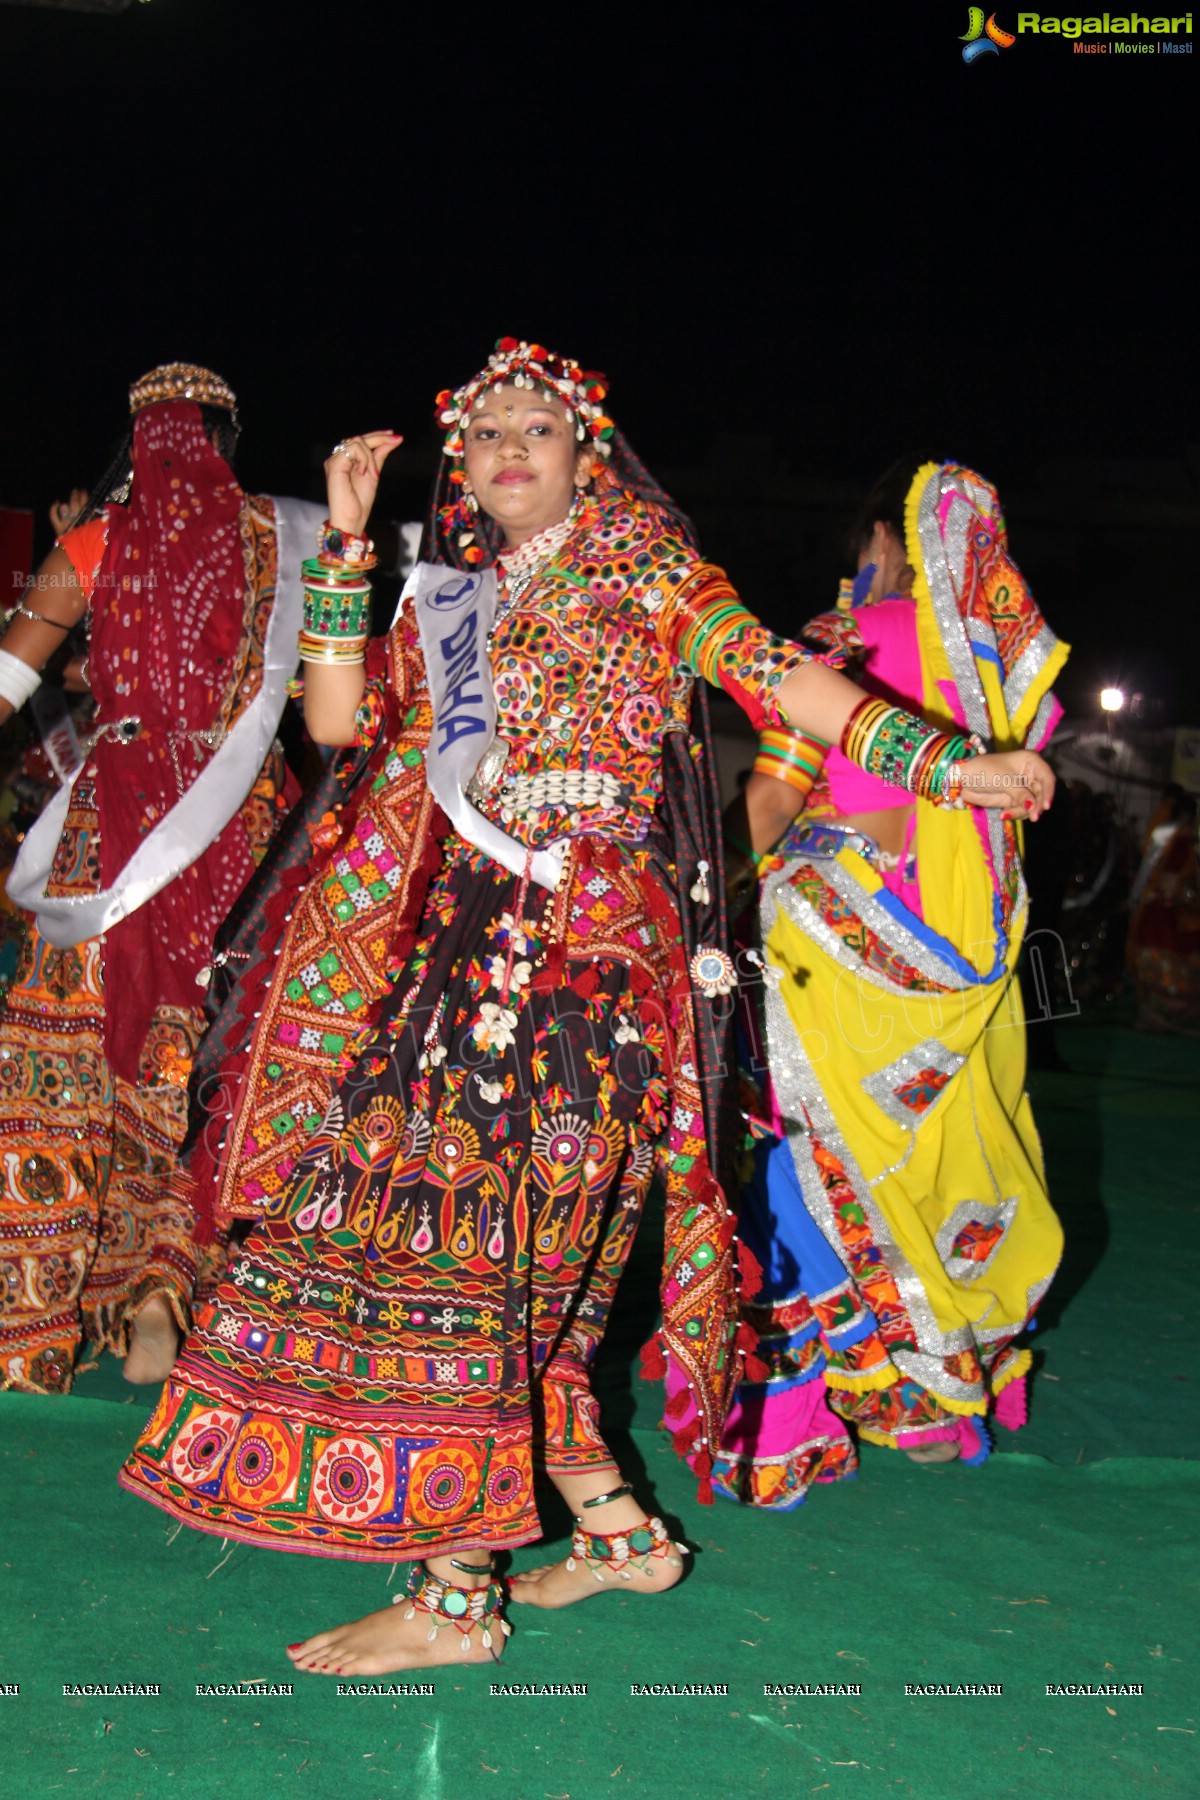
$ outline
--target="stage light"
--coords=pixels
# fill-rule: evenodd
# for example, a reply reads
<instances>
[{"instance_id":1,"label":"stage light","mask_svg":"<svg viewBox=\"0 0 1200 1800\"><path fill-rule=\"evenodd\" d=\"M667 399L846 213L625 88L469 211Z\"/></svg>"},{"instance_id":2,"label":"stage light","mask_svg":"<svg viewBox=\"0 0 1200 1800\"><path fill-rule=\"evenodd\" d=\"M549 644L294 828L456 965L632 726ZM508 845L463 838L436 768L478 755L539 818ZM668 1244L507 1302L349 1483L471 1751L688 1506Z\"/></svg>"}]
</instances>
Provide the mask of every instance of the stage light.
<instances>
[{"instance_id":1,"label":"stage light","mask_svg":"<svg viewBox=\"0 0 1200 1800\"><path fill-rule=\"evenodd\" d=\"M1105 687L1100 694L1100 705L1102 710L1109 713L1119 712L1125 705L1125 693L1118 687Z\"/></svg>"}]
</instances>

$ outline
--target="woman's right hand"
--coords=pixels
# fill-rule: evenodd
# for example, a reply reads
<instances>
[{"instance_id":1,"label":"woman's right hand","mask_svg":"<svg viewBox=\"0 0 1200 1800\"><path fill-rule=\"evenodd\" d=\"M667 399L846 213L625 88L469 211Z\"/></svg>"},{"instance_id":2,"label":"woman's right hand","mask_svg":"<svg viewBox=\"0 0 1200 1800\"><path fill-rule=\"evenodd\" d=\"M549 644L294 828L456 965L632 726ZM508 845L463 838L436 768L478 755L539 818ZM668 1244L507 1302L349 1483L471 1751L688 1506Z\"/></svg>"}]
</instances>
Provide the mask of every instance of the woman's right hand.
<instances>
[{"instance_id":1,"label":"woman's right hand","mask_svg":"<svg viewBox=\"0 0 1200 1800\"><path fill-rule=\"evenodd\" d=\"M1035 821L1050 808L1055 788L1054 772L1041 756L1029 749L1010 752L994 752L967 757L959 765L962 799L970 805L1003 810L1003 816Z\"/></svg>"},{"instance_id":2,"label":"woman's right hand","mask_svg":"<svg viewBox=\"0 0 1200 1800\"><path fill-rule=\"evenodd\" d=\"M363 536L375 499L382 466L387 457L404 439L391 431L376 431L343 439L324 463L327 483L329 523L337 529L355 536Z\"/></svg>"}]
</instances>

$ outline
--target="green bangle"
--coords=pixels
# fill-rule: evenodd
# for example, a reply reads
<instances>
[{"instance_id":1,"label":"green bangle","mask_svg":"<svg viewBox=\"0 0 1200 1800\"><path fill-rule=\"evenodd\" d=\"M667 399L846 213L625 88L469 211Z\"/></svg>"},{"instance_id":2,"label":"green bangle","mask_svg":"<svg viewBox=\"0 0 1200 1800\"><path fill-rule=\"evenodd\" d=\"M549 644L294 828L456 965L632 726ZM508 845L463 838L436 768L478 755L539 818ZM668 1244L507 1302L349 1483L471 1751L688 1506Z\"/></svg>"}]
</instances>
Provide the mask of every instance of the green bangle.
<instances>
[{"instance_id":1,"label":"green bangle","mask_svg":"<svg viewBox=\"0 0 1200 1800\"><path fill-rule=\"evenodd\" d=\"M303 626L307 632L330 637L353 636L367 633L371 592L370 584L361 584L355 589L348 588L335 592L304 587Z\"/></svg>"},{"instance_id":2,"label":"green bangle","mask_svg":"<svg viewBox=\"0 0 1200 1800\"><path fill-rule=\"evenodd\" d=\"M304 582L333 589L349 586L354 587L364 585L364 569L360 566L346 565L338 566L327 563L318 558L309 558L301 563L301 577Z\"/></svg>"}]
</instances>

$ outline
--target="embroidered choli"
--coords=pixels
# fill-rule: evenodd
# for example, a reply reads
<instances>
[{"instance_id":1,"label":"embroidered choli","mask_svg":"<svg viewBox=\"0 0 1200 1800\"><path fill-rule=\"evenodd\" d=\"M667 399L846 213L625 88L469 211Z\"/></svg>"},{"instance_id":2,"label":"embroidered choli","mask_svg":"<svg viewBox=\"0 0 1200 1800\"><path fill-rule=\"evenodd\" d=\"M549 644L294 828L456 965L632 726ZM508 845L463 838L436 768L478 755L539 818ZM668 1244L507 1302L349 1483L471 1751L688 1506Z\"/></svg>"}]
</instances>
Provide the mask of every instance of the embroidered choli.
<instances>
[{"instance_id":1,"label":"embroidered choli","mask_svg":"<svg viewBox=\"0 0 1200 1800\"><path fill-rule=\"evenodd\" d=\"M663 511L620 492L585 504L578 528L508 611L503 587L491 647L498 736L508 748L503 768L487 786L472 786L474 803L513 837L533 847L562 836L594 831L635 843L645 837L660 797L663 740L667 731L687 729L692 681L697 674L724 687L758 726L779 722L776 694L785 677L807 658L804 650L771 634L745 610L722 570L703 562L680 540ZM362 720L368 742L376 737L378 705L369 694ZM400 642L406 634L404 613L393 634L393 669L406 665Z\"/></svg>"}]
</instances>

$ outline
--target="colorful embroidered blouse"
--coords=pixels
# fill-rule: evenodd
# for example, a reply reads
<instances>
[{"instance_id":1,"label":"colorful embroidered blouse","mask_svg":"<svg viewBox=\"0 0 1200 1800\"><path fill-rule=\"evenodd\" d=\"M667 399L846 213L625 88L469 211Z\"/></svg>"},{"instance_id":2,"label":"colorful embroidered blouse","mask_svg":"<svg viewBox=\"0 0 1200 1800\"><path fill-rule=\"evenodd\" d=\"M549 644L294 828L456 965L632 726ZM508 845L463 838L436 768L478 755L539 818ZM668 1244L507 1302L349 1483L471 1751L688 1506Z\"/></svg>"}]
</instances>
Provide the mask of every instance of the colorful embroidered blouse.
<instances>
[{"instance_id":1,"label":"colorful embroidered blouse","mask_svg":"<svg viewBox=\"0 0 1200 1800\"><path fill-rule=\"evenodd\" d=\"M661 793L662 745L666 731L686 730L692 681L696 674L722 686L759 727L780 722L776 698L782 681L807 658L802 649L772 635L745 610L722 570L701 561L673 532L662 511L618 492L586 504L577 529L508 612L503 585L492 649L499 736L508 747L503 769L486 790L471 794L479 808L519 841L531 845L582 832L600 832L632 842L644 838ZM376 710L368 700L368 738Z\"/></svg>"}]
</instances>

